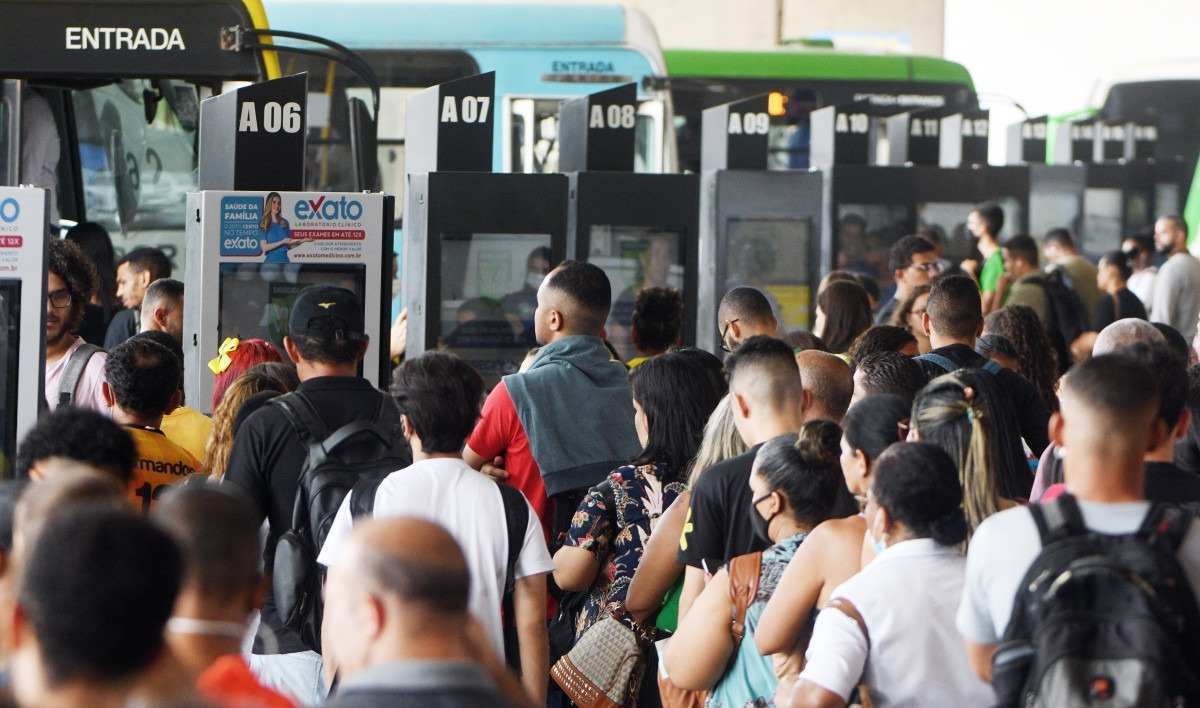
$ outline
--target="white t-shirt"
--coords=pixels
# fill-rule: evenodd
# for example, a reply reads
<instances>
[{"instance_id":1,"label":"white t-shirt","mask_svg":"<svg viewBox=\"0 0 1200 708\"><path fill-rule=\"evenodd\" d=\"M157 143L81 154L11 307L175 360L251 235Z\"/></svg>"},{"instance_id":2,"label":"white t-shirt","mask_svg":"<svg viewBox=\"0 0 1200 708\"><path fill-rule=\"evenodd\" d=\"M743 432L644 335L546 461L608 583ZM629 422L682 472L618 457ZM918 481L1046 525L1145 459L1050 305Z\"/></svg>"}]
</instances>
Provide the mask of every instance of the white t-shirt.
<instances>
[{"instance_id":1,"label":"white t-shirt","mask_svg":"<svg viewBox=\"0 0 1200 708\"><path fill-rule=\"evenodd\" d=\"M508 536L503 501L496 482L470 467L462 459L438 458L421 461L389 475L380 485L376 493L373 511L375 517L412 516L436 522L446 528L461 546L471 572L470 609L486 627L497 651L503 656L503 636L500 616L508 552ZM551 572L554 568L537 514L529 507L529 519L522 548L513 573L517 579ZM318 562L328 567L335 565L353 525L348 497L339 510L319 555Z\"/></svg>"},{"instance_id":2,"label":"white t-shirt","mask_svg":"<svg viewBox=\"0 0 1200 708\"><path fill-rule=\"evenodd\" d=\"M96 352L90 358L80 377L71 402L74 407L91 409L108 415L109 410L103 397L102 385L105 380L104 369L108 354L104 352ZM57 409L59 402L59 389L61 380L71 355L86 342L80 337L76 337L75 343L55 362L46 364L44 377L45 387L45 396L50 410Z\"/></svg>"},{"instance_id":3,"label":"white t-shirt","mask_svg":"<svg viewBox=\"0 0 1200 708\"><path fill-rule=\"evenodd\" d=\"M1027 508L1021 507L1003 511L988 518L979 526L972 538L968 554L966 582L957 616L957 627L963 638L979 644L990 644L1000 641L1009 622L1020 583L1041 550L1039 535L1032 516ZM1134 533L1139 527L1152 505L1146 501L1112 504L1078 501L1085 525L1092 531L1113 535ZM1194 522L1179 549L1178 559L1195 593L1200 586L1200 527Z\"/></svg>"},{"instance_id":4,"label":"white t-shirt","mask_svg":"<svg viewBox=\"0 0 1200 708\"><path fill-rule=\"evenodd\" d=\"M971 671L953 620L964 580L965 560L956 548L941 546L929 539L916 539L890 546L866 567L835 590L831 597L843 597L855 605L869 630L870 647L856 621L837 609L827 608L819 612L801 677L845 698L864 675L875 706L985 706L994 703L994 691Z\"/></svg>"}]
</instances>

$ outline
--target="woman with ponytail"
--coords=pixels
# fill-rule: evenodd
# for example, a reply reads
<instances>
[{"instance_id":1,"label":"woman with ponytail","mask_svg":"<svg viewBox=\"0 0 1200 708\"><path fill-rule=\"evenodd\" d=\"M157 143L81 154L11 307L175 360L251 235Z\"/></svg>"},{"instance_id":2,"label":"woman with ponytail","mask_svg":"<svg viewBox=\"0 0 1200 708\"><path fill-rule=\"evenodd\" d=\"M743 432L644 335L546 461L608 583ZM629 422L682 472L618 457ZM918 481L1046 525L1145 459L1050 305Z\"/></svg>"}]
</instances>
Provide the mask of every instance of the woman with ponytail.
<instances>
[{"instance_id":1,"label":"woman with ponytail","mask_svg":"<svg viewBox=\"0 0 1200 708\"><path fill-rule=\"evenodd\" d=\"M1023 497L1027 496L1029 470L1016 437L1007 436L994 413L1001 404L992 374L982 370L964 369L937 378L918 394L914 402L909 439L932 443L943 449L955 463L963 490L963 507L969 527L968 537L983 520L998 511L1015 506L1017 502L1006 496L1005 490L1024 483ZM1017 477L1023 482L1012 482Z\"/></svg>"},{"instance_id":2,"label":"woman with ponytail","mask_svg":"<svg viewBox=\"0 0 1200 708\"><path fill-rule=\"evenodd\" d=\"M777 703L782 706L845 706L855 689L869 694L870 704L877 707L907 705L956 706L989 705L995 701L991 687L978 679L969 667L954 620L965 577L965 559L957 548L967 536L967 521L962 510L963 493L953 461L937 446L926 443L900 443L887 449L876 462L865 511L869 536L878 554L873 562L839 588L819 616L807 652L807 663L794 690Z\"/></svg>"},{"instance_id":3,"label":"woman with ponytail","mask_svg":"<svg viewBox=\"0 0 1200 708\"><path fill-rule=\"evenodd\" d=\"M842 480L838 465L840 428L828 420L806 422L799 435L788 434L770 440L758 450L749 480L752 497L750 513L756 534L771 546L763 552L736 557L706 585L668 645L665 670L676 687L694 690L710 690L707 705L712 708L764 705L774 696L779 681L771 657L760 654L754 640L766 602L774 592L785 567L811 531L832 513Z\"/></svg>"}]
</instances>

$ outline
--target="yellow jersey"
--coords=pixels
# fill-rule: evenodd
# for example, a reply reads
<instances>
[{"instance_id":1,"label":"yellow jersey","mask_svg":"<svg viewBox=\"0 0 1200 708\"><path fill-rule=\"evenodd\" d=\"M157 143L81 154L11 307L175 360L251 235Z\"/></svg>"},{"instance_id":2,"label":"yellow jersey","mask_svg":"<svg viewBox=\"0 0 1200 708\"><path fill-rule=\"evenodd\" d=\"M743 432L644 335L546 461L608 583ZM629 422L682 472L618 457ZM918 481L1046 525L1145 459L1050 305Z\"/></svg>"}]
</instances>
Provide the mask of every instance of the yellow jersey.
<instances>
[{"instance_id":1,"label":"yellow jersey","mask_svg":"<svg viewBox=\"0 0 1200 708\"><path fill-rule=\"evenodd\" d=\"M127 429L134 440L137 455L128 493L143 512L149 512L153 502L167 487L181 482L189 476L199 472L200 465L196 458L184 448L169 440L160 429L128 425Z\"/></svg>"},{"instance_id":2,"label":"yellow jersey","mask_svg":"<svg viewBox=\"0 0 1200 708\"><path fill-rule=\"evenodd\" d=\"M198 461L203 461L205 448L213 426L212 420L207 416L194 409L187 406L180 406L162 418L161 429L168 439L188 451Z\"/></svg>"}]
</instances>

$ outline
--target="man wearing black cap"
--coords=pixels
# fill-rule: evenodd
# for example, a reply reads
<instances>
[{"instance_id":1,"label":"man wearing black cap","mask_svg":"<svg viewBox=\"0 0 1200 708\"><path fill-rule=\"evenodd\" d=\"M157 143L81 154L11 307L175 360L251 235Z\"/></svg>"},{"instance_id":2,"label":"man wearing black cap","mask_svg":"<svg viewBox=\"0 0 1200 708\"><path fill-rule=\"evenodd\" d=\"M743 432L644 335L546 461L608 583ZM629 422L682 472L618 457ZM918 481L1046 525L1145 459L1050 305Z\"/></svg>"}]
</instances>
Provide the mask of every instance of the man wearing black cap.
<instances>
[{"instance_id":1,"label":"man wearing black cap","mask_svg":"<svg viewBox=\"0 0 1200 708\"><path fill-rule=\"evenodd\" d=\"M297 391L312 405L330 432L356 420L370 420L386 396L357 374L369 340L364 331L364 307L350 290L327 286L312 286L301 291L293 305L289 320L289 334L282 340L288 357L294 362L301 384ZM271 568L277 539L291 527L293 508L298 488L299 476L307 455L306 448L281 407L268 404L248 417L236 433L224 479L244 489L256 505L259 518L268 518L270 529L266 546L267 567ZM282 627L272 595L267 594L262 611L262 623L250 663L264 684L289 694L303 704L319 704L324 697L320 655L307 650L297 634ZM264 633L277 639L277 648L269 655L263 641Z\"/></svg>"}]
</instances>

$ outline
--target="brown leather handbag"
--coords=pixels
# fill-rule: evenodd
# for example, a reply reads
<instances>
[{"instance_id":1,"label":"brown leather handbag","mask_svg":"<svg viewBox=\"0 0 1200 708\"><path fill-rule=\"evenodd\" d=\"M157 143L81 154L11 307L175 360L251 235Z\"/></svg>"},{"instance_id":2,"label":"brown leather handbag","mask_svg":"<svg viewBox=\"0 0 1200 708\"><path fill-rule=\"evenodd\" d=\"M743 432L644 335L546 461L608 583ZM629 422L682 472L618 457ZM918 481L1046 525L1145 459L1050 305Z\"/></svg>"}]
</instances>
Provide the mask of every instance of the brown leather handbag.
<instances>
[{"instance_id":1,"label":"brown leather handbag","mask_svg":"<svg viewBox=\"0 0 1200 708\"><path fill-rule=\"evenodd\" d=\"M734 641L735 653L744 637L746 614L756 595L761 572L762 553L758 552L736 557L730 561L728 568L730 597L732 604L730 631ZM669 678L659 675L658 680L661 701L664 708L702 708L705 704L709 691L684 689L677 687Z\"/></svg>"}]
</instances>

